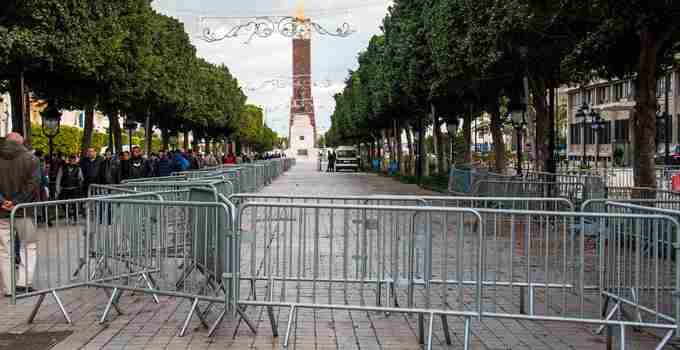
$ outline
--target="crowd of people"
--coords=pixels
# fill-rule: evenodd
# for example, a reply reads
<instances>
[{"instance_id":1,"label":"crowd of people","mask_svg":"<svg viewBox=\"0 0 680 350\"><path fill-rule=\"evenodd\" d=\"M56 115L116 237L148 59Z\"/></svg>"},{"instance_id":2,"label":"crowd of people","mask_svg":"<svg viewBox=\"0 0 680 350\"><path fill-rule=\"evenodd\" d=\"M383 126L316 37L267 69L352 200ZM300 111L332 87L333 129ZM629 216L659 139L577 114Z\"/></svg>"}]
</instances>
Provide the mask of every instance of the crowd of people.
<instances>
[{"instance_id":1,"label":"crowd of people","mask_svg":"<svg viewBox=\"0 0 680 350\"><path fill-rule=\"evenodd\" d=\"M162 150L144 157L140 148L135 146L130 153L126 151L115 155L108 151L99 156L94 148L89 148L82 159L74 154L65 156L57 153L52 159L39 151L32 152L24 146L24 139L20 134L10 133L0 145L0 276L0 287L5 295L9 294L10 279L9 267L11 234L9 218L13 208L18 204L58 199L63 200L86 197L92 184L114 185L128 179L171 176L173 173L215 166L221 163L226 164L248 163L253 161L286 157L283 153L246 154L236 155L231 152L225 155L209 153L203 154L195 150L187 151L170 151ZM15 257L17 264L21 264L20 248L25 240L30 238L35 229L33 221L29 218L23 219L18 212L15 224ZM33 265L22 271L28 271L28 276L23 276L25 281L30 281L33 271ZM18 292L29 290L30 285L16 283Z\"/></svg>"},{"instance_id":2,"label":"crowd of people","mask_svg":"<svg viewBox=\"0 0 680 350\"><path fill-rule=\"evenodd\" d=\"M38 195L40 200L55 199L64 200L82 197L88 194L90 185L94 184L111 185L119 184L123 180L132 179L170 176L174 173L189 170L197 170L222 164L250 163L254 160L271 159L285 157L283 153L246 154L236 155L232 152L223 155L210 153L203 154L195 150L185 151L181 150L171 151L162 150L157 153L151 153L149 157L143 157L140 147L132 147L132 153L125 151L115 155L108 151L102 156L98 155L93 148L88 149L84 158L79 158L76 154L65 157L61 154L56 154L53 160L39 152L35 154L39 162L40 191Z\"/></svg>"}]
</instances>

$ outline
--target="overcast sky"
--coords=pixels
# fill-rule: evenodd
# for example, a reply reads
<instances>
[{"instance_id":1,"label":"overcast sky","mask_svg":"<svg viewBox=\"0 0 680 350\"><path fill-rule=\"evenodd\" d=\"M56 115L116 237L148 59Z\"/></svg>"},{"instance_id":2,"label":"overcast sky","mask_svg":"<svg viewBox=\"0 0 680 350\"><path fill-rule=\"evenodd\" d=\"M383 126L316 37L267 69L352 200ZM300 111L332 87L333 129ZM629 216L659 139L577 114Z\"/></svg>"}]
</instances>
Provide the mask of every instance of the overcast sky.
<instances>
[{"instance_id":1,"label":"overcast sky","mask_svg":"<svg viewBox=\"0 0 680 350\"><path fill-rule=\"evenodd\" d=\"M248 44L246 36L209 43L201 39L199 20L202 16L219 17L283 16L294 14L297 0L153 0L154 8L164 14L177 18L183 22L200 56L213 63L227 65L240 82L243 90L248 96L248 102L263 107L266 111L267 124L282 136L288 136L289 107L292 91L290 84L292 69L292 54L291 39L277 34L267 38L255 38ZM357 54L366 48L371 37L380 31L380 27L390 0L305 0L305 12L315 22L330 30L345 22L349 23L356 32L349 37L339 38L316 35L312 37L312 73L315 86L313 92L315 102L318 131L324 132L330 126L330 117L334 108L333 95L342 89L348 70L357 68ZM237 23L236 19L225 18L210 26L212 30L224 30ZM286 83L284 87L266 83L280 78Z\"/></svg>"}]
</instances>

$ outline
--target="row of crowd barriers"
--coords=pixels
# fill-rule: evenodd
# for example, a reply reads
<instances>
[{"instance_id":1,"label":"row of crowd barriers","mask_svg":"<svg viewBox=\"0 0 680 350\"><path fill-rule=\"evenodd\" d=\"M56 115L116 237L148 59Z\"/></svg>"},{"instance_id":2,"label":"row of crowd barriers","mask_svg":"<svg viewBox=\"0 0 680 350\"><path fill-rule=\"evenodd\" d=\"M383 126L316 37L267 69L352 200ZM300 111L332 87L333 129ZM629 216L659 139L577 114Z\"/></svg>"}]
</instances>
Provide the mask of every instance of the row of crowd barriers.
<instances>
[{"instance_id":1,"label":"row of crowd barriers","mask_svg":"<svg viewBox=\"0 0 680 350\"><path fill-rule=\"evenodd\" d=\"M476 169L455 169L451 169L449 180L449 192L454 195L479 196L536 197L565 198L578 206L591 199L628 200L626 199L644 198L660 200L680 200L680 192L670 191L670 185L657 189L632 187L628 185L618 186L608 182L606 177L587 172L575 172L555 174L533 171L528 171L520 175L504 175Z\"/></svg>"},{"instance_id":2,"label":"row of crowd barriers","mask_svg":"<svg viewBox=\"0 0 680 350\"><path fill-rule=\"evenodd\" d=\"M68 314L57 297L60 290L82 287L96 287L111 293L101 321L105 322L111 310L118 312L123 291L143 292L155 298L160 295L190 299L194 303L179 334L184 335L194 314L207 328L215 303L225 306L209 328L212 335L226 315L240 316L254 333L255 329L244 313L246 307L264 307L276 337L279 329L273 308L288 308L289 314L284 343L286 347L299 309L327 309L417 314L420 339L431 347L435 318L440 319L447 343L451 342L448 323L449 317L463 318L464 346L469 349L471 322L484 318L568 322L616 327L622 340L633 327L661 331L660 350L676 333L678 326L678 266L676 260L679 211L603 201L586 203L591 209L578 211L570 201L562 198L511 198L388 196L301 196L234 194L228 198L211 187L156 192L112 194L81 200L30 204L15 208L10 224L15 225L29 216L38 229L37 260L33 293L16 294L16 274L12 273L12 299L39 296L31 321L47 293L55 297L68 321ZM77 212L72 220L61 208L71 207Z\"/></svg>"}]
</instances>

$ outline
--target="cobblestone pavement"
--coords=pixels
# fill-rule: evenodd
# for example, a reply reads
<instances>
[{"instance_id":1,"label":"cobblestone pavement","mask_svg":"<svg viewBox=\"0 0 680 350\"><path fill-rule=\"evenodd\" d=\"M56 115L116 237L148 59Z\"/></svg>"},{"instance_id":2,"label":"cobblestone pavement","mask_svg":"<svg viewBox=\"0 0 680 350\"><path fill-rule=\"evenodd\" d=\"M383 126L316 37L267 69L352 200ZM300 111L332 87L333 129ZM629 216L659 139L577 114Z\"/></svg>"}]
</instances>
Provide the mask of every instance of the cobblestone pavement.
<instances>
[{"instance_id":1,"label":"cobblestone pavement","mask_svg":"<svg viewBox=\"0 0 680 350\"><path fill-rule=\"evenodd\" d=\"M17 305L10 305L7 298L0 299L0 332L17 333L75 331L72 335L57 345L56 349L281 349L289 313L289 308L274 308L274 317L278 322L278 338L273 337L266 308L248 308L246 312L257 328L257 335L253 335L245 325L227 318L214 337L208 339L207 332L196 317L192 318L188 334L182 338L177 335L191 306L191 301L160 297L160 304L155 304L149 295L125 293L120 300L121 316L112 311L106 324L100 325L98 321L104 310L108 296L103 289L81 288L60 293L66 308L71 314L73 325L66 324L53 300L48 295L33 325L24 323L35 300L20 300ZM416 316L370 312L327 310L299 310L290 341L289 349L421 349L417 339L418 325ZM484 319L472 321L471 349L606 349L606 337L593 334L593 328L576 324L544 323L503 319ZM365 195L370 194L431 194L412 185L404 185L374 174L336 173L320 173L315 171L315 164L299 162L297 166L262 191L266 193L283 194ZM448 317L448 323L453 345L446 345L440 319L435 317L433 349L462 349L463 337L463 319ZM651 349L656 341L655 337L628 330L633 336L628 345L628 349ZM518 298L497 300L499 311L516 308L515 302ZM334 300L344 297L356 300L358 293L350 294L333 289ZM206 316L211 323L216 316L215 311ZM242 295L247 293L247 286L242 286ZM371 298L360 291L360 298Z\"/></svg>"}]
</instances>

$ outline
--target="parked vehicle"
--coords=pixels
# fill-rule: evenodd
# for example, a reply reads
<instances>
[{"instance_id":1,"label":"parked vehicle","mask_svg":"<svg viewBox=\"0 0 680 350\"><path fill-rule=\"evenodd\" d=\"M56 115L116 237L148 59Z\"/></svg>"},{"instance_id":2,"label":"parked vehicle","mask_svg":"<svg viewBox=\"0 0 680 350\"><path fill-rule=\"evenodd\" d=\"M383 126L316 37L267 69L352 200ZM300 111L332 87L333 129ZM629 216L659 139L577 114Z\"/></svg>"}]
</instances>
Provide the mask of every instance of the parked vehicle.
<instances>
[{"instance_id":1,"label":"parked vehicle","mask_svg":"<svg viewBox=\"0 0 680 350\"><path fill-rule=\"evenodd\" d=\"M336 158L335 167L336 171L345 170L352 170L356 172L359 170L359 156L356 147L350 146L339 146L335 151Z\"/></svg>"}]
</instances>

